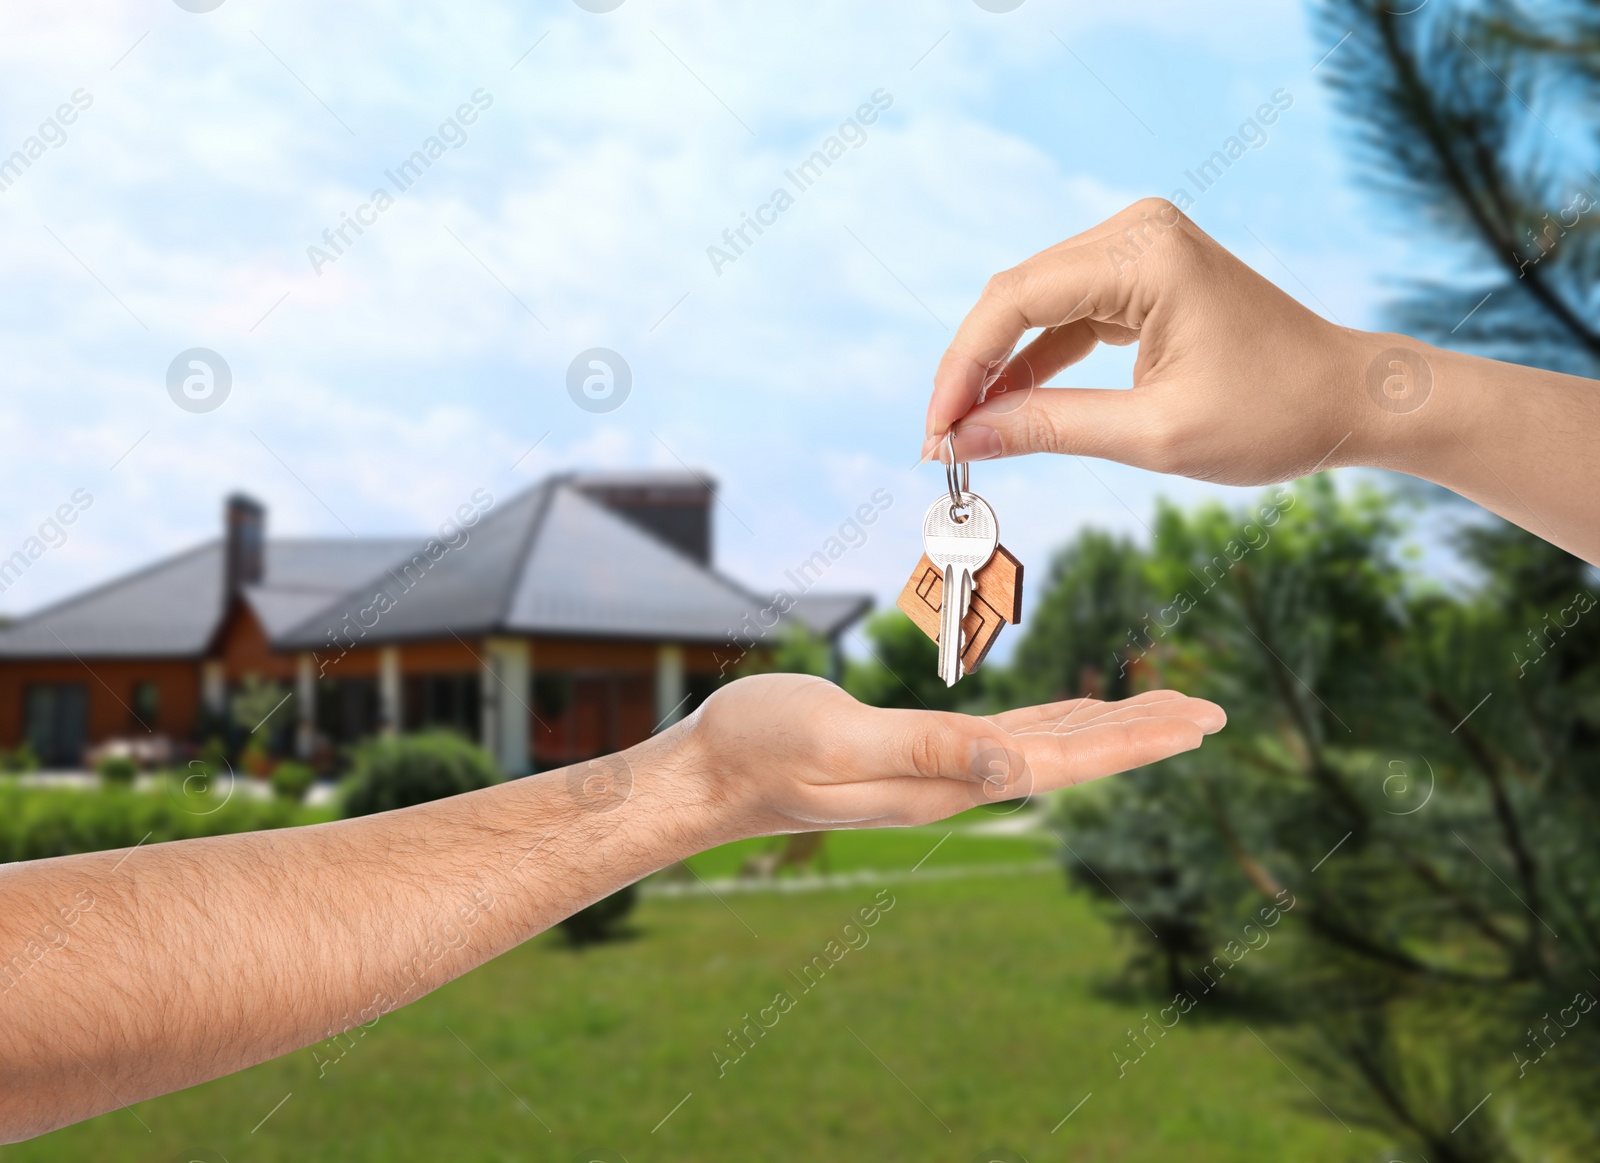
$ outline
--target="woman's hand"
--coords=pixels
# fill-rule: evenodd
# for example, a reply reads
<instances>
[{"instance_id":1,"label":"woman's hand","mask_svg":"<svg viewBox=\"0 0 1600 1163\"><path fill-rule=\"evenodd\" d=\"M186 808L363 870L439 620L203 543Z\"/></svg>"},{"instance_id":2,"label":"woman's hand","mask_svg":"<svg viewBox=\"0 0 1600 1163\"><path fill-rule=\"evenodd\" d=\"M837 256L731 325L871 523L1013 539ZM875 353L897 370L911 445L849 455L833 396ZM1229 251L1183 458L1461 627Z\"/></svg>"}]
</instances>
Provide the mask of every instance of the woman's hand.
<instances>
[{"instance_id":1,"label":"woman's hand","mask_svg":"<svg viewBox=\"0 0 1600 1163\"><path fill-rule=\"evenodd\" d=\"M1588 561L1600 565L1600 463L1600 420L1595 381L1446 351L1402 335L1364 332L1332 325L1303 307L1226 251L1165 200L1151 199L992 278L940 362L926 419L924 455L932 458L952 424L958 461L1042 452L1091 455L1157 471L1235 485L1273 484L1325 468L1360 465L1399 470L1445 486ZM1131 390L1047 389L1039 386L1101 344L1139 344ZM1014 356L1011 348L1032 327L1046 330Z\"/></svg>"},{"instance_id":2,"label":"woman's hand","mask_svg":"<svg viewBox=\"0 0 1600 1163\"><path fill-rule=\"evenodd\" d=\"M924 455L934 456L946 430L957 421L956 454L963 461L1044 451L1095 456L1160 471L1233 484L1273 483L1352 460L1367 443L1360 430L1383 416L1363 392L1365 365L1360 334L1323 321L1227 252L1166 200L1150 199L991 278L939 364L927 416ZM1140 343L1131 391L1038 387L1102 343L1119 345ZM1028 329L1047 329L1008 361L1013 346Z\"/></svg>"},{"instance_id":3,"label":"woman's hand","mask_svg":"<svg viewBox=\"0 0 1600 1163\"><path fill-rule=\"evenodd\" d=\"M776 674L748 677L720 689L680 728L689 771L704 784L706 797L734 834L746 836L829 828L924 824L981 804L1052 790L1147 764L1196 747L1226 722L1221 708L1171 691L1154 691L1115 704L1084 698L981 717L953 713L867 707L825 679Z\"/></svg>"}]
</instances>

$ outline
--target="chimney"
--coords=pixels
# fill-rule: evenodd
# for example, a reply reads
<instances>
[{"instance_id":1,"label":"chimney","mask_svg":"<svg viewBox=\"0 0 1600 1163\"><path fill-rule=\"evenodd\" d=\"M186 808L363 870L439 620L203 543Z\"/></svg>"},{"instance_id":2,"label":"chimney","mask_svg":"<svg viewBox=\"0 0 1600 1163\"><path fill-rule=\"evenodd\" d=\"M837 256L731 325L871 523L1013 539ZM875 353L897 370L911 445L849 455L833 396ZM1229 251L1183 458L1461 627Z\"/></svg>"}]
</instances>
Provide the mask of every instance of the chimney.
<instances>
[{"instance_id":1,"label":"chimney","mask_svg":"<svg viewBox=\"0 0 1600 1163\"><path fill-rule=\"evenodd\" d=\"M225 600L231 600L243 586L259 584L264 577L265 509L258 501L237 492L227 497L225 504L225 547L224 570Z\"/></svg>"},{"instance_id":2,"label":"chimney","mask_svg":"<svg viewBox=\"0 0 1600 1163\"><path fill-rule=\"evenodd\" d=\"M703 565L711 565L711 509L716 484L698 473L663 473L580 474L572 483L581 492L681 551Z\"/></svg>"}]
</instances>

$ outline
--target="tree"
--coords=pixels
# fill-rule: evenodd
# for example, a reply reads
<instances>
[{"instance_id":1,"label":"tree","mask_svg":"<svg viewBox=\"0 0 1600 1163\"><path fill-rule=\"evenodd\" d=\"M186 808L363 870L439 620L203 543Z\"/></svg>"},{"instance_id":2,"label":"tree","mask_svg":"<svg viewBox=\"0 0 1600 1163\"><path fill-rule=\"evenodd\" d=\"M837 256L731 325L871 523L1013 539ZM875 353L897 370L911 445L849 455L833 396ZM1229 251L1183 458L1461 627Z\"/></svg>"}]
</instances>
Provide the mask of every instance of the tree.
<instances>
[{"instance_id":1,"label":"tree","mask_svg":"<svg viewBox=\"0 0 1600 1163\"><path fill-rule=\"evenodd\" d=\"M1498 0L1321 0L1314 9L1327 44L1343 41L1322 67L1352 128L1357 157L1406 237L1423 230L1449 266L1411 283L1390 311L1400 329L1434 342L1549 369L1593 376L1600 370L1600 300L1593 294L1600 272L1600 165L1595 158L1597 100L1600 96L1600 9L1590 0L1543 0L1537 5Z\"/></svg>"},{"instance_id":2,"label":"tree","mask_svg":"<svg viewBox=\"0 0 1600 1163\"><path fill-rule=\"evenodd\" d=\"M891 610L873 617L867 624L868 659L848 661L843 686L853 697L872 706L941 710L949 710L981 698L979 677L985 672L981 669L955 687L947 688L938 674L938 646L899 610Z\"/></svg>"},{"instance_id":3,"label":"tree","mask_svg":"<svg viewBox=\"0 0 1600 1163\"><path fill-rule=\"evenodd\" d=\"M231 697L225 736L242 748L238 755L240 765L252 775L266 777L272 767L271 753L287 750L287 737L293 722L293 714L285 709L290 693L280 684L253 673L246 675Z\"/></svg>"},{"instance_id":4,"label":"tree","mask_svg":"<svg viewBox=\"0 0 1600 1163\"><path fill-rule=\"evenodd\" d=\"M1600 1121L1589 1098L1600 1083L1600 1013L1600 792L1600 619L1592 574L1581 562L1505 523L1474 528L1463 536L1462 554L1479 569L1479 583L1460 594L1440 590L1405 566L1391 500L1368 490L1342 498L1322 478L1298 487L1267 527L1254 512L1163 510L1145 568L1156 592L1182 615L1151 650L1152 677L1228 707L1228 730L1160 774L1112 781L1099 804L1070 806L1063 819L1073 880L1104 897L1152 962L1183 982L1200 1005L1248 976L1263 980L1312 1033L1299 1041L1343 1118L1381 1126L1437 1161L1514 1161L1600 1146ZM1285 906L1293 939L1237 970L1261 908ZM1464 1124L1475 1103L1491 1092L1501 1099ZM1524 1081L1545 1055L1560 1054L1535 1082Z\"/></svg>"},{"instance_id":5,"label":"tree","mask_svg":"<svg viewBox=\"0 0 1600 1163\"><path fill-rule=\"evenodd\" d=\"M264 678L258 674L251 673L246 675L233 695L230 704L232 725L247 735L254 733L273 719L286 700L288 693L281 684Z\"/></svg>"},{"instance_id":6,"label":"tree","mask_svg":"<svg viewBox=\"0 0 1600 1163\"><path fill-rule=\"evenodd\" d=\"M1412 283L1390 310L1397 327L1446 346L1577 374L1600 373L1600 180L1594 111L1600 91L1600 9L1590 0L1550 0L1534 6L1495 0L1392 4L1379 0L1321 0L1316 9L1329 43L1349 35L1325 70L1351 126L1364 172L1409 236L1422 229L1448 266ZM1454 757L1463 787L1475 788L1481 802L1475 828L1449 829L1463 866L1430 872L1459 896L1448 907L1491 947L1507 987L1499 998L1535 1005L1541 992L1556 1005L1573 981L1590 990L1595 969L1594 864L1580 836L1594 825L1595 714L1594 623L1572 621L1594 587L1592 570L1522 532L1492 522L1463 536L1463 551L1483 572L1484 584L1465 604L1436 599L1416 603L1415 699L1404 710L1426 745ZM1342 1036L1343 1060L1413 1138L1433 1142L1439 1079L1473 1074L1481 1055L1437 1063L1430 1089L1405 1051L1420 1044L1397 1026L1383 999L1358 991ZM1571 1096L1571 1082L1594 1089L1594 1030L1560 1041L1573 1065L1540 1090ZM1436 1146L1443 1157L1520 1158L1529 1149L1488 1129L1475 1154L1456 1156L1453 1142ZM1577 1117L1566 1137L1592 1145L1597 1134L1593 1115ZM1446 987L1436 982L1431 994L1444 1010ZM1460 1012L1475 1017L1475 1001L1462 1000ZM1541 1048L1537 1026L1522 1026Z\"/></svg>"},{"instance_id":7,"label":"tree","mask_svg":"<svg viewBox=\"0 0 1600 1163\"><path fill-rule=\"evenodd\" d=\"M827 677L831 666L829 642L795 622L782 627L771 646L753 651L744 658L736 669L736 677L764 673L796 673Z\"/></svg>"},{"instance_id":8,"label":"tree","mask_svg":"<svg viewBox=\"0 0 1600 1163\"><path fill-rule=\"evenodd\" d=\"M490 754L452 731L440 730L371 740L354 749L354 769L341 790L343 815L348 818L403 808L499 784L502 778Z\"/></svg>"},{"instance_id":9,"label":"tree","mask_svg":"<svg viewBox=\"0 0 1600 1163\"><path fill-rule=\"evenodd\" d=\"M1030 613L1030 631L1019 645L1008 675L1007 692L1014 703L1036 703L1089 694L1114 700L1126 697L1132 686L1132 673L1149 637L1150 585L1144 574L1143 556L1129 539L1090 529L1058 553L1050 565L1043 598Z\"/></svg>"}]
</instances>

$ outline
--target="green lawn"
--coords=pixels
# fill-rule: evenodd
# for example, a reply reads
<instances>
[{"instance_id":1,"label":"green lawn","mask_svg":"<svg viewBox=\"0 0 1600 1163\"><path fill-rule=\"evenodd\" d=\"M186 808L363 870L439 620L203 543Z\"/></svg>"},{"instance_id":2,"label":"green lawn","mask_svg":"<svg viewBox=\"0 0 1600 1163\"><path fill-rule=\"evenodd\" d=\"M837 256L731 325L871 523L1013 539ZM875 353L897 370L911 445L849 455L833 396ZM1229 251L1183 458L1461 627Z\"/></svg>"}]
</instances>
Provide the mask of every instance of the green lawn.
<instances>
[{"instance_id":1,"label":"green lawn","mask_svg":"<svg viewBox=\"0 0 1600 1163\"><path fill-rule=\"evenodd\" d=\"M520 1160L947 1160L962 1163L1004 1148L1030 1160L1373 1160L1378 1141L1362 1132L1346 1133L1241 1023L1188 1016L1121 1080L1112 1060L1146 1007L1109 1001L1100 987L1114 979L1122 954L1087 900L1066 893L1059 872L1029 872L958 879L891 880L893 908L807 992L793 976L878 894L875 883L797 894L747 893L644 898L630 939L575 953L549 933L381 1021L320 1078L310 1050L0 1152L1 1160ZM948 829L830 837L831 871L909 869ZM1027 864L1046 850L1040 840L956 833L925 863L924 873L980 862ZM783 990L794 1002L722 1078L712 1052L728 1053L726 1033ZM703 856L696 870L710 880L737 867L738 852ZM1288 1030L1251 1023L1286 1058Z\"/></svg>"},{"instance_id":2,"label":"green lawn","mask_svg":"<svg viewBox=\"0 0 1600 1163\"><path fill-rule=\"evenodd\" d=\"M1011 813L999 813L986 809L976 809L941 824L924 828L840 831L828 835L816 871L838 874L866 870L903 872L916 865L933 850L926 868L1001 863L1029 863L1050 859L1057 851L1055 840L1043 835L1011 836L974 835L970 826L1006 818ZM698 876L710 881L735 876L744 860L751 855L780 845L780 838L764 838L735 842L697 855L688 862Z\"/></svg>"}]
</instances>

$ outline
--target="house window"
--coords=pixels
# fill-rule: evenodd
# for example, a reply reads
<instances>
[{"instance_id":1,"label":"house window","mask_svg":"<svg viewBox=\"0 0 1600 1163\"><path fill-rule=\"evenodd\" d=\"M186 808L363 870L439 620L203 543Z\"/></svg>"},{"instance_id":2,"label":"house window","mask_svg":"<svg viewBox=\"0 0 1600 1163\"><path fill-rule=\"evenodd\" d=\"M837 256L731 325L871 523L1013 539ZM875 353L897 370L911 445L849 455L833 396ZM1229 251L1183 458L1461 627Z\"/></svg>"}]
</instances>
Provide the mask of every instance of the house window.
<instances>
[{"instance_id":1,"label":"house window","mask_svg":"<svg viewBox=\"0 0 1600 1163\"><path fill-rule=\"evenodd\" d=\"M87 733L87 689L84 683L43 683L28 685L24 691L24 722L27 742L44 766L58 768L80 766Z\"/></svg>"},{"instance_id":2,"label":"house window","mask_svg":"<svg viewBox=\"0 0 1600 1163\"><path fill-rule=\"evenodd\" d=\"M155 681L143 680L135 683L132 690L130 731L144 731L153 732L158 729L159 707L159 686Z\"/></svg>"},{"instance_id":3,"label":"house window","mask_svg":"<svg viewBox=\"0 0 1600 1163\"><path fill-rule=\"evenodd\" d=\"M536 673L533 685L532 728L535 767L543 770L619 751L649 737L656 720L654 677L648 674L573 672Z\"/></svg>"},{"instance_id":4,"label":"house window","mask_svg":"<svg viewBox=\"0 0 1600 1163\"><path fill-rule=\"evenodd\" d=\"M479 671L413 675L404 680L403 724L406 731L444 728L454 731L471 740L477 740L481 733L480 687L481 678Z\"/></svg>"},{"instance_id":5,"label":"house window","mask_svg":"<svg viewBox=\"0 0 1600 1163\"><path fill-rule=\"evenodd\" d=\"M318 733L335 744L351 744L376 734L379 724L379 696L377 679L369 677L344 679L325 679L318 682L316 694L316 718Z\"/></svg>"},{"instance_id":6,"label":"house window","mask_svg":"<svg viewBox=\"0 0 1600 1163\"><path fill-rule=\"evenodd\" d=\"M558 721L564 717L572 701L573 687L573 676L568 673L544 673L536 671L532 683L533 713L546 722Z\"/></svg>"},{"instance_id":7,"label":"house window","mask_svg":"<svg viewBox=\"0 0 1600 1163\"><path fill-rule=\"evenodd\" d=\"M723 681L720 675L709 673L691 673L686 678L685 685L688 698L679 717L685 717L692 713L721 686Z\"/></svg>"}]
</instances>

